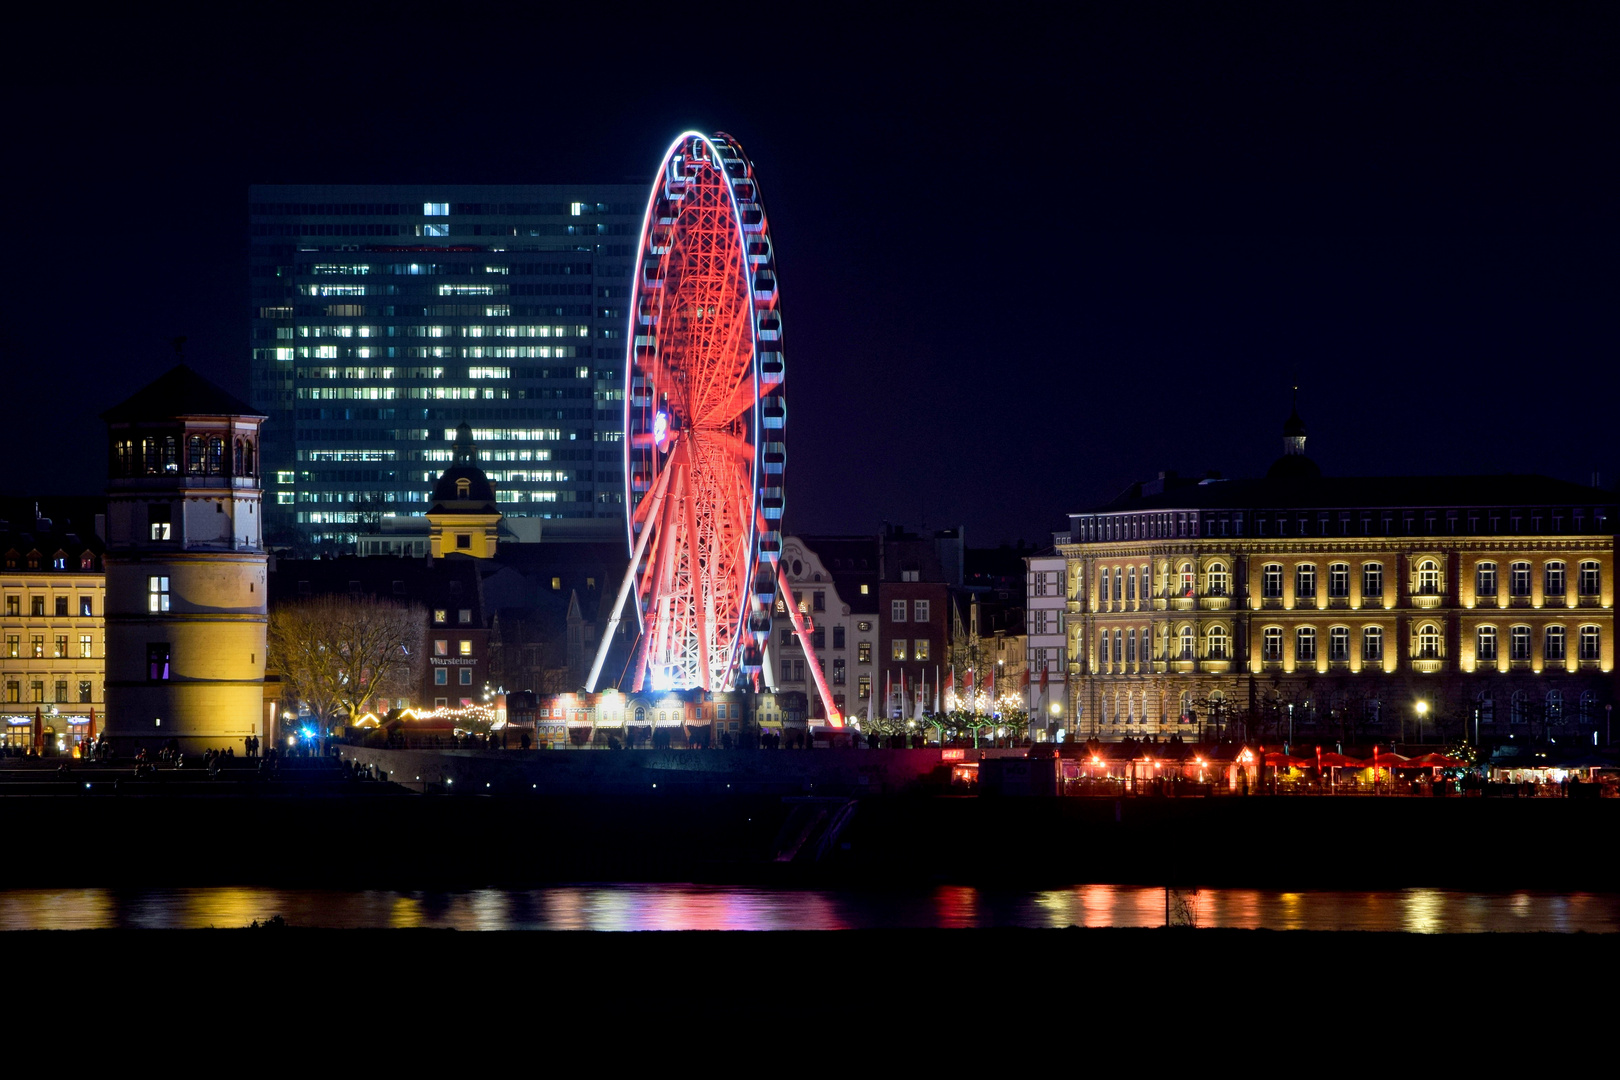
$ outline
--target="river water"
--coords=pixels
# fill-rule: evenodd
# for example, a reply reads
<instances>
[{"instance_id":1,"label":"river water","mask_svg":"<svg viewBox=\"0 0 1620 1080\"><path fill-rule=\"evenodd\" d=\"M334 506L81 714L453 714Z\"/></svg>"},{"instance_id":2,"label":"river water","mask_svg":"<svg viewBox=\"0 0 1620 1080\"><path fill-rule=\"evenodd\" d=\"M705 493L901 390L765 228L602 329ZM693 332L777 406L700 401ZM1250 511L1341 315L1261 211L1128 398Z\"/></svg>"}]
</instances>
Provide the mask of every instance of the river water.
<instances>
[{"instance_id":1,"label":"river water","mask_svg":"<svg viewBox=\"0 0 1620 1080\"><path fill-rule=\"evenodd\" d=\"M1168 898L1174 920L1204 927L1435 932L1620 932L1620 893L1477 893L1430 889L1360 892L1211 889L1167 895L1164 888L1091 884L1052 891L992 891L954 885L915 891L782 890L671 884L585 884L530 890L489 889L439 893L248 888L130 889L37 889L0 891L0 930L53 929L242 927L280 914L292 926L334 928L436 927L469 930L829 930L858 928L1085 927L1164 926Z\"/></svg>"}]
</instances>

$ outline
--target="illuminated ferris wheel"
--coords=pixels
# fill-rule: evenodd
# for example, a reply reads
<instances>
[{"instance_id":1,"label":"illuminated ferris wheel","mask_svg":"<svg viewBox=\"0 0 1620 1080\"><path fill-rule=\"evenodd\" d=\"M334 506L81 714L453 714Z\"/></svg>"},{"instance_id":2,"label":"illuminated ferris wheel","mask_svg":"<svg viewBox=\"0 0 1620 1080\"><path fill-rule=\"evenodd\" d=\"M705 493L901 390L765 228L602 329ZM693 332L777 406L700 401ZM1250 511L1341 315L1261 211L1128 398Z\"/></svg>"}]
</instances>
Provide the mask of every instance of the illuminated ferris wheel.
<instances>
[{"instance_id":1,"label":"illuminated ferris wheel","mask_svg":"<svg viewBox=\"0 0 1620 1080\"><path fill-rule=\"evenodd\" d=\"M728 690L758 673L778 591L785 454L782 333L773 249L752 164L733 138L687 131L666 151L644 216L631 309L625 392L624 467L630 565L587 687L593 689L625 599L633 592L641 632L630 668L631 688Z\"/></svg>"}]
</instances>

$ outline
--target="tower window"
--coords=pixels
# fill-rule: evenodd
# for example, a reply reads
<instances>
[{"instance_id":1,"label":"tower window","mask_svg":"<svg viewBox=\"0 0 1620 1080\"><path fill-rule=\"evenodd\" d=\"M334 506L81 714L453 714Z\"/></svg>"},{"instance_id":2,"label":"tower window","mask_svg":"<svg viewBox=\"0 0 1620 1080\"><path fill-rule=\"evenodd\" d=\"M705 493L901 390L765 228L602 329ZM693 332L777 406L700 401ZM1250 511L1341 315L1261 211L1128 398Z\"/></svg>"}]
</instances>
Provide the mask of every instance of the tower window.
<instances>
[{"instance_id":1,"label":"tower window","mask_svg":"<svg viewBox=\"0 0 1620 1080\"><path fill-rule=\"evenodd\" d=\"M166 612L170 610L170 579L166 576L148 576L148 612Z\"/></svg>"},{"instance_id":2,"label":"tower window","mask_svg":"<svg viewBox=\"0 0 1620 1080\"><path fill-rule=\"evenodd\" d=\"M168 642L153 642L147 644L147 679L152 682L169 680L171 659L170 646Z\"/></svg>"},{"instance_id":3,"label":"tower window","mask_svg":"<svg viewBox=\"0 0 1620 1080\"><path fill-rule=\"evenodd\" d=\"M464 533L458 533L456 536L456 549L470 549L471 545L471 539L470 534Z\"/></svg>"}]
</instances>

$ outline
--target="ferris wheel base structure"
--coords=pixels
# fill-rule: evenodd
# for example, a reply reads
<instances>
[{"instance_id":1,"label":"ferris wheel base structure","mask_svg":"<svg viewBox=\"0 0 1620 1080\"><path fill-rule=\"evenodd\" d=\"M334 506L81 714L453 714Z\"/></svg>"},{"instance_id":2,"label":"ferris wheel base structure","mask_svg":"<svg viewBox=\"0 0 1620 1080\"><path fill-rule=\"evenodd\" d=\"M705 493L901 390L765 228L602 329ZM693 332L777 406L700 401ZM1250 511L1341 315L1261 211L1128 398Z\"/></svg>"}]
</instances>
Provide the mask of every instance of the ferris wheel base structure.
<instances>
[{"instance_id":1,"label":"ferris wheel base structure","mask_svg":"<svg viewBox=\"0 0 1620 1080\"><path fill-rule=\"evenodd\" d=\"M625 676L633 691L758 689L779 595L805 654L830 726L843 724L815 656L809 631L780 570L786 443L782 317L772 241L753 165L732 136L687 131L670 144L660 165L644 215L630 306L624 394L624 467L629 563L585 688L593 693L627 605L633 603L639 634Z\"/></svg>"}]
</instances>

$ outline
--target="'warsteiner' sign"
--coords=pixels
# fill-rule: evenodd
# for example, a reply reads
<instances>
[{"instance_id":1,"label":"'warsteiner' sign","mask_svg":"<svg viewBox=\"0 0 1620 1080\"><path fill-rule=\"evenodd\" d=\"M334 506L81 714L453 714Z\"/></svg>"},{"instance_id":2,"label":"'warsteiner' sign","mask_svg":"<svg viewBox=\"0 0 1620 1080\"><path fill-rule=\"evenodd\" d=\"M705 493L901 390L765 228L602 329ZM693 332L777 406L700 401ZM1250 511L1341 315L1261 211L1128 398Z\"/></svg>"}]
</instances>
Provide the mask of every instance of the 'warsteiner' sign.
<instances>
[{"instance_id":1,"label":"'warsteiner' sign","mask_svg":"<svg viewBox=\"0 0 1620 1080\"><path fill-rule=\"evenodd\" d=\"M477 658L454 658L430 657L430 664L436 666L468 666L477 665Z\"/></svg>"}]
</instances>

